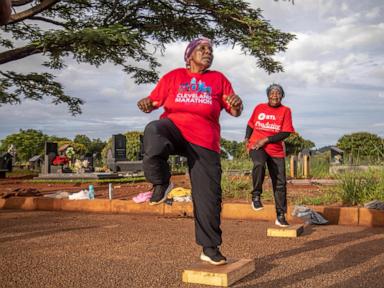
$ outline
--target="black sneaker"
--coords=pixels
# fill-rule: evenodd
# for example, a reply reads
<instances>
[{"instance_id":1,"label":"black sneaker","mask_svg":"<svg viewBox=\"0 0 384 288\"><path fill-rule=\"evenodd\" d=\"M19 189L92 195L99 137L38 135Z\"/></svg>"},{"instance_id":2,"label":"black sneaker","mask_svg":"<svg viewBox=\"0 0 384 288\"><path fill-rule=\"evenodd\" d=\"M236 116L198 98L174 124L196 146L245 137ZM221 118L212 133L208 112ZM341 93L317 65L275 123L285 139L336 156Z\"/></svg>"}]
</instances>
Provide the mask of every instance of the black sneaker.
<instances>
[{"instance_id":1,"label":"black sneaker","mask_svg":"<svg viewBox=\"0 0 384 288\"><path fill-rule=\"evenodd\" d=\"M279 214L281 215L277 215L277 220L276 218L275 224L281 227L288 227L290 224L287 222L284 214Z\"/></svg>"},{"instance_id":2,"label":"black sneaker","mask_svg":"<svg viewBox=\"0 0 384 288\"><path fill-rule=\"evenodd\" d=\"M263 209L263 206L261 202L260 196L256 196L252 198L252 203L251 205L253 210L258 211Z\"/></svg>"},{"instance_id":3,"label":"black sneaker","mask_svg":"<svg viewBox=\"0 0 384 288\"><path fill-rule=\"evenodd\" d=\"M168 184L156 185L154 186L154 190L152 196L149 201L149 205L156 205L161 203L165 201L167 197L167 194L173 189L173 185L171 182Z\"/></svg>"},{"instance_id":4,"label":"black sneaker","mask_svg":"<svg viewBox=\"0 0 384 288\"><path fill-rule=\"evenodd\" d=\"M227 259L221 253L218 247L204 247L202 252L200 256L200 259L214 265L222 265L227 263Z\"/></svg>"}]
</instances>

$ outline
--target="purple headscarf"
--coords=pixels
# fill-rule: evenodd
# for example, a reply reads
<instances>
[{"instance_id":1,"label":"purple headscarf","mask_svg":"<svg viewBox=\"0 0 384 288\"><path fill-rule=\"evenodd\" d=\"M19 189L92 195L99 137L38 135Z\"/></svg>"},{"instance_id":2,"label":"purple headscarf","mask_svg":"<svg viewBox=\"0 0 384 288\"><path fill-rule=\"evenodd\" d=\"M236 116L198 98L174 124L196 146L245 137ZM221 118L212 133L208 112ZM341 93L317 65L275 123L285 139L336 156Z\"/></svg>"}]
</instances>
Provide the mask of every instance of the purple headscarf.
<instances>
[{"instance_id":1,"label":"purple headscarf","mask_svg":"<svg viewBox=\"0 0 384 288\"><path fill-rule=\"evenodd\" d=\"M193 40L189 43L185 51L184 56L185 63L188 64L190 57L196 47L201 44L209 44L212 48L212 41L208 38L204 37L200 37Z\"/></svg>"}]
</instances>

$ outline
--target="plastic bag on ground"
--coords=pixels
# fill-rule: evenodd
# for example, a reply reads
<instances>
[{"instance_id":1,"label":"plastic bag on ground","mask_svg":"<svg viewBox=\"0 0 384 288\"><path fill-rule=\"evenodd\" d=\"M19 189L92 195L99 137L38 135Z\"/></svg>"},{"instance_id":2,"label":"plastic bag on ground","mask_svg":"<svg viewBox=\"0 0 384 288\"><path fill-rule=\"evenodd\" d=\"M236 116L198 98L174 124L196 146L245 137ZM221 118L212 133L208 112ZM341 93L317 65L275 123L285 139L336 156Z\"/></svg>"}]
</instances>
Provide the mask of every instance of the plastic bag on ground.
<instances>
[{"instance_id":1,"label":"plastic bag on ground","mask_svg":"<svg viewBox=\"0 0 384 288\"><path fill-rule=\"evenodd\" d=\"M80 200L89 199L88 190L81 190L80 192L74 193L68 196L69 200Z\"/></svg>"},{"instance_id":2,"label":"plastic bag on ground","mask_svg":"<svg viewBox=\"0 0 384 288\"><path fill-rule=\"evenodd\" d=\"M305 223L310 224L321 225L326 224L329 222L323 216L309 208L305 206L301 205L296 205L293 210L291 215L302 219Z\"/></svg>"},{"instance_id":3,"label":"plastic bag on ground","mask_svg":"<svg viewBox=\"0 0 384 288\"><path fill-rule=\"evenodd\" d=\"M374 200L364 204L364 207L367 208L371 209L384 210L384 202L382 201L376 200Z\"/></svg>"},{"instance_id":4,"label":"plastic bag on ground","mask_svg":"<svg viewBox=\"0 0 384 288\"><path fill-rule=\"evenodd\" d=\"M69 193L64 191L56 191L58 192L47 194L45 194L44 197L59 199L69 198L67 197L69 197Z\"/></svg>"}]
</instances>

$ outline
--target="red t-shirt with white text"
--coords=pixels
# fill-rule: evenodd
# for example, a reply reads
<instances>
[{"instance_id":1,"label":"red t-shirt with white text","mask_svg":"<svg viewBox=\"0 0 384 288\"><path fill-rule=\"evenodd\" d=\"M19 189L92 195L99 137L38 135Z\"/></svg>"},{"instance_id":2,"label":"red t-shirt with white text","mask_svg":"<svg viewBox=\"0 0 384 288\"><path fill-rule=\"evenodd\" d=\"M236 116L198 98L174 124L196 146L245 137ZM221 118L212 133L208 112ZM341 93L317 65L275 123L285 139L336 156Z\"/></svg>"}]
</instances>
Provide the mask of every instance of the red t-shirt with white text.
<instances>
[{"instance_id":1,"label":"red t-shirt with white text","mask_svg":"<svg viewBox=\"0 0 384 288\"><path fill-rule=\"evenodd\" d=\"M184 138L189 142L220 153L220 128L219 119L220 113L223 108L229 113L230 107L223 96L234 94L231 84L228 80L222 73L215 71L208 71L203 74L193 73L183 67L172 71L163 76L155 88L149 96L150 100L160 102L156 107L164 106L164 112L159 118L169 118L176 126L180 131Z\"/></svg>"},{"instance_id":2,"label":"red t-shirt with white text","mask_svg":"<svg viewBox=\"0 0 384 288\"><path fill-rule=\"evenodd\" d=\"M256 106L251 117L248 122L248 125L253 128L253 132L250 138L248 147L252 147L255 142L260 139L278 134L280 132L294 132L292 121L291 110L287 107L283 105L276 107L270 107L267 103L263 103ZM281 158L285 157L284 145L283 141L278 141L280 142L266 144L263 148L271 157Z\"/></svg>"}]
</instances>

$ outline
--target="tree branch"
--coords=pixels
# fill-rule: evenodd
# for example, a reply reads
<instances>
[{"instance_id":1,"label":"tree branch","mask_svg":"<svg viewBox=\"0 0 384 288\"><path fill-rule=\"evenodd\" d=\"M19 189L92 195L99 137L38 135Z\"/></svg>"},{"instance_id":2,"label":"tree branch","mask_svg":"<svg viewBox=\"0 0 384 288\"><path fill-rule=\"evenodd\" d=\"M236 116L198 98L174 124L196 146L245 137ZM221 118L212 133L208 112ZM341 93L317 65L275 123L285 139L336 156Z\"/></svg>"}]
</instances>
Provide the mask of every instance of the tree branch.
<instances>
[{"instance_id":1,"label":"tree branch","mask_svg":"<svg viewBox=\"0 0 384 288\"><path fill-rule=\"evenodd\" d=\"M34 1L32 0L12 0L11 3L12 1L12 6L22 6L26 4L31 3Z\"/></svg>"},{"instance_id":2,"label":"tree branch","mask_svg":"<svg viewBox=\"0 0 384 288\"><path fill-rule=\"evenodd\" d=\"M29 56L35 54L40 53L44 50L40 49L42 48L38 48L34 45L28 45L23 47L10 50L0 53L0 65L9 62L21 59Z\"/></svg>"},{"instance_id":3,"label":"tree branch","mask_svg":"<svg viewBox=\"0 0 384 288\"><path fill-rule=\"evenodd\" d=\"M65 23L63 23L47 18L39 16L35 16L28 18L32 20L37 20L53 24L59 26L66 28L66 27Z\"/></svg>"},{"instance_id":4,"label":"tree branch","mask_svg":"<svg viewBox=\"0 0 384 288\"><path fill-rule=\"evenodd\" d=\"M41 3L27 10L11 15L10 22L9 20L8 24L11 24L19 22L31 17L43 11L48 9L61 0L42 0Z\"/></svg>"}]
</instances>

